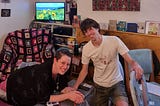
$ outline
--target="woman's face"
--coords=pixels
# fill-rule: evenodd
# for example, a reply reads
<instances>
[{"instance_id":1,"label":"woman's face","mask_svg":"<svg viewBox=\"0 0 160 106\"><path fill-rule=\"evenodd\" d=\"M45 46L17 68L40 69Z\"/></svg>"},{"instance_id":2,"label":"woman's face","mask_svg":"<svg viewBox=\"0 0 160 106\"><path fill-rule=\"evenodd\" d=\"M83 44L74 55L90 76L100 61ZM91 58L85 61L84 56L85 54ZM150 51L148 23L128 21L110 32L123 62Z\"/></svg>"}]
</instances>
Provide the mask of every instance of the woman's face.
<instances>
[{"instance_id":1,"label":"woman's face","mask_svg":"<svg viewBox=\"0 0 160 106\"><path fill-rule=\"evenodd\" d=\"M66 73L69 68L71 63L71 57L66 56L68 55L64 55L58 60L55 59L54 63L56 64L56 69L57 73L61 75L65 74L65 71Z\"/></svg>"}]
</instances>

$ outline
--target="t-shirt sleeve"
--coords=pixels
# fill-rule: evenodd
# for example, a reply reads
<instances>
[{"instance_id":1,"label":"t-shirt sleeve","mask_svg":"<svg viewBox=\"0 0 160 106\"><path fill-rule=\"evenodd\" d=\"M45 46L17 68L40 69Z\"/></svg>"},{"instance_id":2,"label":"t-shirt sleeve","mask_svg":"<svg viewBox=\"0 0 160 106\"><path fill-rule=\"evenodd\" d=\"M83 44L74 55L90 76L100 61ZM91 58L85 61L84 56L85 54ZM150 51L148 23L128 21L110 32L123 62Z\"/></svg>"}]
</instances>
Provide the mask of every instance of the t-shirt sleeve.
<instances>
[{"instance_id":1,"label":"t-shirt sleeve","mask_svg":"<svg viewBox=\"0 0 160 106\"><path fill-rule=\"evenodd\" d=\"M128 52L129 50L127 46L126 46L122 40L117 37L116 38L116 39L118 43L118 52L122 55Z\"/></svg>"}]
</instances>

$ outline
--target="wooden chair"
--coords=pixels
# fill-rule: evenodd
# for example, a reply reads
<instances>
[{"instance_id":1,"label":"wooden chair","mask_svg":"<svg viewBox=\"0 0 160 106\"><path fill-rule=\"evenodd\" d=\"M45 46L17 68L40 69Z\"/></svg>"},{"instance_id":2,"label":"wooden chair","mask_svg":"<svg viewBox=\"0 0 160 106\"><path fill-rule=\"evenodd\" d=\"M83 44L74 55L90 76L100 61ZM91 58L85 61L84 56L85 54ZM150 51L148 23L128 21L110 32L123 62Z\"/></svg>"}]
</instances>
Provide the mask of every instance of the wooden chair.
<instances>
[{"instance_id":1,"label":"wooden chair","mask_svg":"<svg viewBox=\"0 0 160 106\"><path fill-rule=\"evenodd\" d=\"M133 104L136 106L138 105L141 106L146 106L154 104L160 104L160 102L156 100L160 99L160 95L159 97L156 95L148 91L154 90L153 89L149 87L152 87L147 85L150 84L151 84L156 86L160 88L160 86L159 84L154 82L153 63L152 55L152 51L149 49L133 49L135 50L130 50L129 53L132 58L140 64L144 71L144 75L142 79L139 81L136 80L134 70L131 70L130 66L129 65L125 63L126 74L130 75L127 80L128 86L128 90L131 95ZM139 85L140 87L140 83L143 89L140 90Z\"/></svg>"}]
</instances>

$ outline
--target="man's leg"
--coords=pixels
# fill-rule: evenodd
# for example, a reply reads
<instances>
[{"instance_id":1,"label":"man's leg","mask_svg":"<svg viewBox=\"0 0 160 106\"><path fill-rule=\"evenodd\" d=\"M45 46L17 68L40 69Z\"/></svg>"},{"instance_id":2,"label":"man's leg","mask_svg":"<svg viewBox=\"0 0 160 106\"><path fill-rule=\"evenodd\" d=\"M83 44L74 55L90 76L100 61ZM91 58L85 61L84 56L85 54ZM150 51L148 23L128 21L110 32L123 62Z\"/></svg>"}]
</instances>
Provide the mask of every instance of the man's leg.
<instances>
[{"instance_id":1,"label":"man's leg","mask_svg":"<svg viewBox=\"0 0 160 106\"><path fill-rule=\"evenodd\" d=\"M111 96L112 96L113 102L115 104L117 105L115 106L128 106L128 98L126 93L125 86L123 82L124 81L122 81L118 83L113 86L113 92Z\"/></svg>"},{"instance_id":2,"label":"man's leg","mask_svg":"<svg viewBox=\"0 0 160 106\"><path fill-rule=\"evenodd\" d=\"M95 83L94 96L94 102L95 106L108 106L108 105L109 95L108 97L110 90L111 89L104 87L100 86L96 84Z\"/></svg>"}]
</instances>

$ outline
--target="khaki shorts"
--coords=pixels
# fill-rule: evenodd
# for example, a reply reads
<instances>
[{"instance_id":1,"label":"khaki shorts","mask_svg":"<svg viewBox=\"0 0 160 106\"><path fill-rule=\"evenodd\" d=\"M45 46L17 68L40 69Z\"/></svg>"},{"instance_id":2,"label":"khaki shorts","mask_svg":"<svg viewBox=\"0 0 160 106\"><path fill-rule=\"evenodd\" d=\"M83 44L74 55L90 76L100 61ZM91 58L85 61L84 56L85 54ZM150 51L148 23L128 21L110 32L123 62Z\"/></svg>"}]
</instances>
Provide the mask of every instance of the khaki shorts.
<instances>
[{"instance_id":1,"label":"khaki shorts","mask_svg":"<svg viewBox=\"0 0 160 106\"><path fill-rule=\"evenodd\" d=\"M97 84L95 84L95 88L94 93L95 97L94 95L95 99L94 97L95 100L94 101L96 106L106 106L108 105L108 101L111 100L114 105L116 102L116 101L121 100L122 100L128 103L128 98L126 93L125 86L123 82L124 81L121 81L111 87L103 87Z\"/></svg>"}]
</instances>

